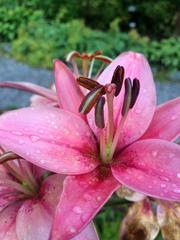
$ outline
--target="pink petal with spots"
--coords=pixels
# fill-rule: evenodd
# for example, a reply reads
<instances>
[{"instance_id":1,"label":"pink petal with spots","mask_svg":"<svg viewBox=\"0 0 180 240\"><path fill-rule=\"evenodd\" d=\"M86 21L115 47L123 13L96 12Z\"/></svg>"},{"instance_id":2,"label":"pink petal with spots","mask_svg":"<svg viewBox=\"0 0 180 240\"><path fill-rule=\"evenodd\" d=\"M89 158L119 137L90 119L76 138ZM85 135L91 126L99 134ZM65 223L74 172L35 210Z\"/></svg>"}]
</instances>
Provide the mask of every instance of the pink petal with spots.
<instances>
[{"instance_id":1,"label":"pink petal with spots","mask_svg":"<svg viewBox=\"0 0 180 240\"><path fill-rule=\"evenodd\" d=\"M89 223L91 224L88 224L86 228L79 234L75 237L70 240L99 240L99 238L96 231L95 227L93 223Z\"/></svg>"},{"instance_id":2,"label":"pink petal with spots","mask_svg":"<svg viewBox=\"0 0 180 240\"><path fill-rule=\"evenodd\" d=\"M65 110L47 107L36 107L34 108L26 108L6 113L0 117L0 145L3 145L7 149L12 151L29 161L40 167L54 172L66 174L76 174L85 173L95 169L99 163L96 154L97 152L95 139L86 123L78 116Z\"/></svg>"},{"instance_id":3,"label":"pink petal with spots","mask_svg":"<svg viewBox=\"0 0 180 240\"><path fill-rule=\"evenodd\" d=\"M156 94L154 82L152 74L151 69L147 60L142 54L134 52L126 52L119 55L103 72L100 76L97 81L103 84L111 83L112 76L115 69L118 65L123 66L125 70L125 78L131 78L132 80L135 78L139 79L140 83L140 90L139 95L135 104L133 108L129 112L123 128L121 132L121 136L119 138L118 148L120 149L138 139L145 131L148 127L152 119L154 113L156 102ZM118 123L121 118L121 112L124 96L124 84L120 93L115 99L114 97L114 116L116 128L118 127ZM94 120L94 112L92 111L88 116L88 121L94 132L98 135L98 130L96 127ZM107 115L107 109L106 111L106 117Z\"/></svg>"},{"instance_id":4,"label":"pink petal with spots","mask_svg":"<svg viewBox=\"0 0 180 240\"><path fill-rule=\"evenodd\" d=\"M142 140L135 143L125 149L122 153L117 156L117 160L112 166L112 172L115 178L121 183L127 186L133 190L140 192L153 197L170 200L180 200L180 146L176 144L162 140L151 139L149 140Z\"/></svg>"},{"instance_id":5,"label":"pink petal with spots","mask_svg":"<svg viewBox=\"0 0 180 240\"><path fill-rule=\"evenodd\" d=\"M153 118L151 123L149 127L145 133L142 137L144 139L151 138L162 139L172 141L177 137L180 136L180 97L175 99L174 99L163 104L159 106L156 110Z\"/></svg>"},{"instance_id":6,"label":"pink petal with spots","mask_svg":"<svg viewBox=\"0 0 180 240\"><path fill-rule=\"evenodd\" d=\"M74 76L69 69L64 63L59 60L55 60L54 64L55 76L55 82L57 95L59 99L60 105L65 109L70 111L74 113L78 113L79 115L79 111L78 110L83 98L82 92L81 91L77 84L76 80Z\"/></svg>"},{"instance_id":7,"label":"pink petal with spots","mask_svg":"<svg viewBox=\"0 0 180 240\"><path fill-rule=\"evenodd\" d=\"M18 209L19 209L20 203L15 204L11 205L10 206L6 208L2 211L0 213L0 239L5 240L18 240L16 233L16 217Z\"/></svg>"},{"instance_id":8,"label":"pink petal with spots","mask_svg":"<svg viewBox=\"0 0 180 240\"><path fill-rule=\"evenodd\" d=\"M49 240L50 233L52 224L52 216L50 216L46 210L41 204L39 201L34 199L35 200L27 200L21 207L18 212L16 220L16 230L18 238L18 239L35 240Z\"/></svg>"},{"instance_id":9,"label":"pink petal with spots","mask_svg":"<svg viewBox=\"0 0 180 240\"><path fill-rule=\"evenodd\" d=\"M40 201L41 203L48 212L53 216L55 212L55 209L59 201L63 188L63 184L65 177L64 175L56 174L53 175L48 177L43 181L40 191L39 198L40 196Z\"/></svg>"},{"instance_id":10,"label":"pink petal with spots","mask_svg":"<svg viewBox=\"0 0 180 240\"><path fill-rule=\"evenodd\" d=\"M57 207L54 224L52 237L53 236L53 240L56 239L66 240L70 239L78 234L92 219L110 197L114 191L118 188L119 184L112 175L110 169L105 167L100 167L90 173L77 176L73 176L67 177L64 183L64 189L59 203Z\"/></svg>"},{"instance_id":11,"label":"pink petal with spots","mask_svg":"<svg viewBox=\"0 0 180 240\"><path fill-rule=\"evenodd\" d=\"M54 101L57 101L57 98L55 94L52 90L42 87L32 83L22 82L13 82L7 81L9 82L2 82L0 83L0 87L4 87L13 88L21 90L30 92L36 94L37 94L44 97Z\"/></svg>"}]
</instances>

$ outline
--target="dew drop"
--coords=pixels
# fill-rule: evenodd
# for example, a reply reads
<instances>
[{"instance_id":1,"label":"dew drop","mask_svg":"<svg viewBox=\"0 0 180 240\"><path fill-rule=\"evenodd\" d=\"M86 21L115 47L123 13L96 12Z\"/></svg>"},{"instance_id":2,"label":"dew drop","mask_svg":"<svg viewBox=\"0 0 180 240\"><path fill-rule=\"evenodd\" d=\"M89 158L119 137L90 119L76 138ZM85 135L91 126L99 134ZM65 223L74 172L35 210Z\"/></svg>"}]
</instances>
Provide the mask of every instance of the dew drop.
<instances>
[{"instance_id":1,"label":"dew drop","mask_svg":"<svg viewBox=\"0 0 180 240\"><path fill-rule=\"evenodd\" d=\"M180 173L177 173L177 178L180 178Z\"/></svg>"},{"instance_id":2,"label":"dew drop","mask_svg":"<svg viewBox=\"0 0 180 240\"><path fill-rule=\"evenodd\" d=\"M96 200L97 198L97 201L101 201L102 197L101 196L97 196Z\"/></svg>"},{"instance_id":3,"label":"dew drop","mask_svg":"<svg viewBox=\"0 0 180 240\"><path fill-rule=\"evenodd\" d=\"M37 148L36 153L40 154L38 153L40 153L42 152L38 149Z\"/></svg>"},{"instance_id":4,"label":"dew drop","mask_svg":"<svg viewBox=\"0 0 180 240\"><path fill-rule=\"evenodd\" d=\"M42 134L44 133L44 130L43 129L39 129L38 132Z\"/></svg>"},{"instance_id":5,"label":"dew drop","mask_svg":"<svg viewBox=\"0 0 180 240\"><path fill-rule=\"evenodd\" d=\"M141 109L137 109L134 111L138 114L141 113Z\"/></svg>"},{"instance_id":6,"label":"dew drop","mask_svg":"<svg viewBox=\"0 0 180 240\"><path fill-rule=\"evenodd\" d=\"M166 184L162 183L160 186L163 188L167 187L166 186Z\"/></svg>"},{"instance_id":7,"label":"dew drop","mask_svg":"<svg viewBox=\"0 0 180 240\"><path fill-rule=\"evenodd\" d=\"M70 233L75 233L76 231L77 230L73 227L70 227L69 230Z\"/></svg>"},{"instance_id":8,"label":"dew drop","mask_svg":"<svg viewBox=\"0 0 180 240\"><path fill-rule=\"evenodd\" d=\"M85 195L83 196L85 200L91 200L92 199L91 195L87 194L83 194Z\"/></svg>"},{"instance_id":9,"label":"dew drop","mask_svg":"<svg viewBox=\"0 0 180 240\"><path fill-rule=\"evenodd\" d=\"M177 118L176 114L175 116L174 114L171 118L171 120L176 120Z\"/></svg>"},{"instance_id":10,"label":"dew drop","mask_svg":"<svg viewBox=\"0 0 180 240\"><path fill-rule=\"evenodd\" d=\"M40 138L37 136L31 136L31 141L33 142L37 142Z\"/></svg>"},{"instance_id":11,"label":"dew drop","mask_svg":"<svg viewBox=\"0 0 180 240\"><path fill-rule=\"evenodd\" d=\"M24 140L20 139L19 142L19 144L24 144Z\"/></svg>"},{"instance_id":12,"label":"dew drop","mask_svg":"<svg viewBox=\"0 0 180 240\"><path fill-rule=\"evenodd\" d=\"M176 188L178 189L174 189L173 192L176 193L180 193L180 189Z\"/></svg>"},{"instance_id":13,"label":"dew drop","mask_svg":"<svg viewBox=\"0 0 180 240\"><path fill-rule=\"evenodd\" d=\"M81 214L82 213L82 209L80 207L76 206L73 208L73 212L77 214Z\"/></svg>"},{"instance_id":14,"label":"dew drop","mask_svg":"<svg viewBox=\"0 0 180 240\"><path fill-rule=\"evenodd\" d=\"M152 154L153 157L156 157L158 153L157 151L153 151Z\"/></svg>"},{"instance_id":15,"label":"dew drop","mask_svg":"<svg viewBox=\"0 0 180 240\"><path fill-rule=\"evenodd\" d=\"M160 176L160 179L164 181L169 182L169 178L168 178L164 176Z\"/></svg>"},{"instance_id":16,"label":"dew drop","mask_svg":"<svg viewBox=\"0 0 180 240\"><path fill-rule=\"evenodd\" d=\"M22 135L22 132L18 131L12 131L12 134L20 136Z\"/></svg>"}]
</instances>

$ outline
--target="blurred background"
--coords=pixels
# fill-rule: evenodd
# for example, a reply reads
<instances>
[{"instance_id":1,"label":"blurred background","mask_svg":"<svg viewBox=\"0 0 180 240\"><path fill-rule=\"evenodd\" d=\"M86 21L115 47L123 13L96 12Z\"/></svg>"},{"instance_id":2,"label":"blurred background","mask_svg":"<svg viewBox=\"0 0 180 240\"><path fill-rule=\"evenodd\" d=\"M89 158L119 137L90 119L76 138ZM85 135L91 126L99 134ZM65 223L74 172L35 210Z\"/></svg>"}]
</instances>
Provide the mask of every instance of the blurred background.
<instances>
[{"instance_id":1,"label":"blurred background","mask_svg":"<svg viewBox=\"0 0 180 240\"><path fill-rule=\"evenodd\" d=\"M113 58L121 52L129 49L143 52L148 58L153 65L166 69L177 69L180 65L180 5L178 0L141 0L98 0L94 1L88 0L30 0L26 1L20 0L0 0L0 39L3 44L1 51L7 52L18 60L28 63L34 66L40 66L48 68L52 68L52 59L57 58L63 59L68 52L73 50L86 51L90 52L98 49L102 49L104 53Z\"/></svg>"},{"instance_id":2,"label":"blurred background","mask_svg":"<svg viewBox=\"0 0 180 240\"><path fill-rule=\"evenodd\" d=\"M26 1L20 0L0 0L0 81L25 81L47 86L53 81L53 59L58 58L65 61L65 57L71 50L77 50L81 52L93 52L97 50L103 50L103 53L113 58L121 52L129 50L139 51L146 55L153 69L155 77L158 95L158 102L160 103L180 95L180 7L179 0L102 0L30 0ZM125 200L120 200L115 196L112 201L106 204L100 214L96 217L95 221L102 240L118 240L120 222L127 212L127 210L131 203ZM0 109L6 109L27 106L30 94L13 90L1 89L0 100ZM158 239L162 239L160 234Z\"/></svg>"}]
</instances>

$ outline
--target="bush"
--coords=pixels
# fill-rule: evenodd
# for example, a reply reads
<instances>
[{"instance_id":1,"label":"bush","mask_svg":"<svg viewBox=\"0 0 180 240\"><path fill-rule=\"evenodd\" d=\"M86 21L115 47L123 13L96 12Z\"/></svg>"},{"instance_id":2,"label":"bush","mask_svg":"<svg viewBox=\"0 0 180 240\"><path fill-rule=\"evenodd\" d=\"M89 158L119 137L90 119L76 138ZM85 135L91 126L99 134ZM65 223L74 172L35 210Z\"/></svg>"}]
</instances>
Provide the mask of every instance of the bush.
<instances>
[{"instance_id":1,"label":"bush","mask_svg":"<svg viewBox=\"0 0 180 240\"><path fill-rule=\"evenodd\" d=\"M167 68L178 68L180 64L180 38L173 38L165 39L159 42L150 40L149 38L140 36L137 31L133 30L128 33L121 33L118 29L118 21L116 20L112 22L110 28L106 33L101 31L91 29L86 26L83 21L77 20L73 20L67 23L55 23L53 24L49 23L45 20L41 11L36 11L31 17L31 21L27 24L21 26L18 32L18 37L13 41L12 46L13 46L11 55L21 61L26 62L34 66L41 66L51 68L53 59L58 58L64 59L65 55L69 52L73 50L92 52L99 49L103 50L105 54L113 58L122 51L132 50L144 53L150 60L152 64Z\"/></svg>"}]
</instances>

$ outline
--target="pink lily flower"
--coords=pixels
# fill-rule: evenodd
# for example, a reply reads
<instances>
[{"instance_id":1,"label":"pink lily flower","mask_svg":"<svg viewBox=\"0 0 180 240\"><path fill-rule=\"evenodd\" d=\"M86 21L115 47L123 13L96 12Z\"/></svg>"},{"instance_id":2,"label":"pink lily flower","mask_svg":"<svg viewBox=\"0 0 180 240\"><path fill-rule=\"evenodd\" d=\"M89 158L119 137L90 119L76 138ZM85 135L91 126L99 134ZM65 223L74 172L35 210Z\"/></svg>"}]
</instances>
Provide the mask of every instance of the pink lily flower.
<instances>
[{"instance_id":1,"label":"pink lily flower","mask_svg":"<svg viewBox=\"0 0 180 240\"><path fill-rule=\"evenodd\" d=\"M57 206L63 187L64 175L57 174L53 174L30 163L22 159L12 152L8 152L1 155L0 176L0 240L19 240L23 239L30 240L49 240L56 206ZM92 223L90 223L80 234L71 240L85 240L98 239L97 234Z\"/></svg>"},{"instance_id":2,"label":"pink lily flower","mask_svg":"<svg viewBox=\"0 0 180 240\"><path fill-rule=\"evenodd\" d=\"M55 77L57 94L61 109L48 107L25 108L7 113L0 117L0 144L36 165L54 172L69 175L64 182L64 188L57 209L52 234L52 240L67 240L72 238L86 226L114 192L123 184L131 189L153 197L176 201L180 201L180 146L171 142L180 134L180 97L168 102L156 108L156 96L154 83L150 67L143 55L131 51L120 55L107 67L95 82L89 79L79 78L78 83L90 90L85 99L71 71L60 61L55 61ZM88 113L87 120L81 114ZM96 105L95 112L90 110ZM79 113L79 104L81 113Z\"/></svg>"}]
</instances>

